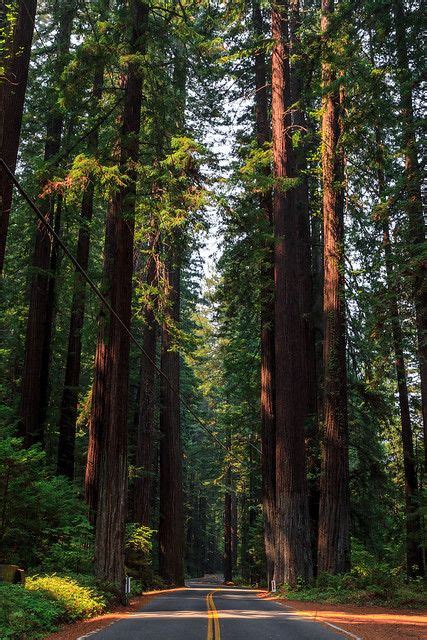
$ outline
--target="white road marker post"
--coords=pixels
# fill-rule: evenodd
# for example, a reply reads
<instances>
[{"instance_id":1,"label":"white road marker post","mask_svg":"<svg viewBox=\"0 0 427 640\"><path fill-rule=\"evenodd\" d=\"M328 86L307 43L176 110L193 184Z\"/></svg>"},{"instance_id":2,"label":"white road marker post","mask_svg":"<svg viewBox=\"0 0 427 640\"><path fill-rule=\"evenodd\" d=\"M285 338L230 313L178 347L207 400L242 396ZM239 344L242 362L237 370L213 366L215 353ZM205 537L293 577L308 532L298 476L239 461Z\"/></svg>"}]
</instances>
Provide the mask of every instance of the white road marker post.
<instances>
[{"instance_id":1,"label":"white road marker post","mask_svg":"<svg viewBox=\"0 0 427 640\"><path fill-rule=\"evenodd\" d=\"M272 593L276 593L277 589L276 586L276 582L273 578L273 580L271 580L271 591Z\"/></svg>"}]
</instances>

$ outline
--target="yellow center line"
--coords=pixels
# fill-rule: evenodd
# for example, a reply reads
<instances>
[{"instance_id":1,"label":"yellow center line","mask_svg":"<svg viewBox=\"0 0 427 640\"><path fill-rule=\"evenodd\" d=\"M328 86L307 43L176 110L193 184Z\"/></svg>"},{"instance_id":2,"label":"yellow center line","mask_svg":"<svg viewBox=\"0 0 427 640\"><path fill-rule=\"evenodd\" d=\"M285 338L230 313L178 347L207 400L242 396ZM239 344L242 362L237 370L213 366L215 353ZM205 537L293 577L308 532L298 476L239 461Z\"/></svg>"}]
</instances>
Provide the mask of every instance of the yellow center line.
<instances>
[{"instance_id":1,"label":"yellow center line","mask_svg":"<svg viewBox=\"0 0 427 640\"><path fill-rule=\"evenodd\" d=\"M218 613L215 605L213 596L215 592L210 592L206 597L207 608L208 614L208 619L207 640L220 640L220 627Z\"/></svg>"}]
</instances>

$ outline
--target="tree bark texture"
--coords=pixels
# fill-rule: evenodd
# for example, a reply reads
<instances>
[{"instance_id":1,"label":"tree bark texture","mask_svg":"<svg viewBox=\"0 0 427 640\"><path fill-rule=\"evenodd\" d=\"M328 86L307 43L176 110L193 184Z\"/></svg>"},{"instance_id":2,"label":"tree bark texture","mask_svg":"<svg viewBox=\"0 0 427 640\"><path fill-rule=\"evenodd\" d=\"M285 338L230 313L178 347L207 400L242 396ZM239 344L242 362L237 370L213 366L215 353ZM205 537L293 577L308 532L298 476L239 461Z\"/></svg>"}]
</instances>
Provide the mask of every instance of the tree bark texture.
<instances>
[{"instance_id":1,"label":"tree bark texture","mask_svg":"<svg viewBox=\"0 0 427 640\"><path fill-rule=\"evenodd\" d=\"M47 410L48 388L48 373L50 358L54 297L54 285L51 272L52 240L45 227L38 220L36 229L35 244L32 260L32 274L26 334L24 364L21 393L20 432L24 437L24 442L27 447L36 442L44 443L44 424ZM57 55L56 59L54 84L59 82L66 63L70 44L72 24L75 13L75 3L61 7L59 27L56 39ZM47 116L46 137L44 155L45 162L51 162L60 151L64 117L57 104L53 103ZM41 200L40 210L48 222L53 223L56 198L50 193ZM43 188L47 186L48 180L42 184ZM62 207L60 201L57 206Z\"/></svg>"},{"instance_id":2,"label":"tree bark texture","mask_svg":"<svg viewBox=\"0 0 427 640\"><path fill-rule=\"evenodd\" d=\"M75 448L75 439L81 363L82 333L84 321L86 297L86 283L80 272L76 269L74 274L73 291L68 340L65 376L60 408L57 471L58 475L64 475L72 480L74 476ZM89 228L93 215L95 184L89 175L89 181L83 193L80 212L81 222L78 236L76 258L85 271L88 267L90 243L90 232ZM94 77L92 96L94 103L98 106L102 96L104 69L104 64L101 60L97 65ZM98 150L98 131L96 128L88 139L88 153L95 157Z\"/></svg>"},{"instance_id":3,"label":"tree bark texture","mask_svg":"<svg viewBox=\"0 0 427 640\"><path fill-rule=\"evenodd\" d=\"M37 4L37 0L19 0L18 5L18 12L10 43L4 43L10 57L6 69L6 74L0 85L0 157L4 160L11 171L15 173L18 152L22 119L27 82L34 26ZM3 271L6 244L12 200L13 189L11 181L2 169L0 175L0 207L1 211L0 230L0 277Z\"/></svg>"},{"instance_id":4,"label":"tree bark texture","mask_svg":"<svg viewBox=\"0 0 427 640\"><path fill-rule=\"evenodd\" d=\"M274 387L274 252L272 239L268 236L273 233L272 194L268 192L260 195L259 201L262 218L261 223L266 238L262 265L261 318L261 444L262 499L264 522L264 542L266 558L267 582L269 585L274 575L275 540L275 442ZM255 112L257 141L260 148L271 140L268 107L266 58L263 48L263 19L259 0L254 0L252 5L254 34L259 42L259 48L255 55ZM271 174L268 167L266 173Z\"/></svg>"},{"instance_id":5,"label":"tree bark texture","mask_svg":"<svg viewBox=\"0 0 427 640\"><path fill-rule=\"evenodd\" d=\"M166 286L168 291L169 307L162 329L161 366L162 372L171 383L173 390L162 375L160 387L161 394L160 409L160 509L159 532L159 572L164 581L170 585L180 586L184 584L183 565L184 539L183 516L182 461L182 448L180 428L180 399L176 392L180 387L180 356L175 347L171 328L172 324L178 325L180 318L180 266L179 249L169 247L169 255L165 268Z\"/></svg>"},{"instance_id":6,"label":"tree bark texture","mask_svg":"<svg viewBox=\"0 0 427 640\"><path fill-rule=\"evenodd\" d=\"M223 562L224 578L224 582L232 582L233 578L233 548L232 515L232 494L231 490L232 476L231 469L229 466L225 475L226 485L226 490L224 496L224 558Z\"/></svg>"},{"instance_id":7,"label":"tree bark texture","mask_svg":"<svg viewBox=\"0 0 427 640\"><path fill-rule=\"evenodd\" d=\"M406 532L406 548L407 576L412 577L424 574L424 562L422 550L422 529L419 511L419 493L414 452L412 427L410 411L403 337L398 299L398 285L393 265L394 261L388 212L384 212L382 220L383 242L386 272L387 296L391 322L392 335L399 403L404 468L405 486ZM379 197L381 201L385 194L386 183L384 168L384 155L380 129L377 124L376 129L377 171Z\"/></svg>"},{"instance_id":8,"label":"tree bark texture","mask_svg":"<svg viewBox=\"0 0 427 640\"><path fill-rule=\"evenodd\" d=\"M184 517L182 471L182 448L180 414L180 358L173 332L173 327L179 327L180 319L180 310L182 237L179 229L169 240L169 245L165 252L165 282L168 306L162 328L161 365L162 374L160 388L161 399L160 404L160 493L159 536L159 572L165 583L179 586L184 584L183 564L184 560ZM173 82L176 94L175 133L181 135L185 122L187 63L186 54L179 43L175 51Z\"/></svg>"},{"instance_id":9,"label":"tree bark texture","mask_svg":"<svg viewBox=\"0 0 427 640\"><path fill-rule=\"evenodd\" d=\"M322 135L323 209L324 239L324 347L323 351L324 373L324 414L320 492L318 549L318 571L336 574L349 570L350 556L349 507L348 431L347 418L347 390L344 286L344 193L343 187L344 165L342 150L340 145L341 121L341 105L339 91L334 86L336 75L325 53L322 65L323 100ZM331 15L334 9L333 0L322 0L321 29L326 46Z\"/></svg>"},{"instance_id":10,"label":"tree bark texture","mask_svg":"<svg viewBox=\"0 0 427 640\"><path fill-rule=\"evenodd\" d=\"M312 566L306 473L304 424L306 417L307 377L307 362L304 338L304 319L301 313L303 296L301 274L301 261L304 250L301 244L296 196L294 184L287 181L295 177L295 165L290 132L291 121L290 112L291 96L288 33L288 2L281 1L274 4L272 14L272 34L274 42L272 57L272 123L273 157L275 184L273 202L273 210L275 241L275 371L276 427L276 501L277 517L275 578L278 584L287 583L295 585L299 579L308 580L312 577Z\"/></svg>"},{"instance_id":11,"label":"tree bark texture","mask_svg":"<svg viewBox=\"0 0 427 640\"><path fill-rule=\"evenodd\" d=\"M105 312L98 340L95 364L88 458L87 487L94 493L97 510L95 533L95 574L98 578L115 584L124 597L124 544L127 486L127 421L129 358L129 337L112 314ZM136 187L136 164L138 160L142 94L142 73L140 61L130 60L127 73L120 145L120 169L129 176L127 182L114 193L108 206L106 230L104 271L106 294L112 307L126 326L130 327L132 290L134 219ZM129 54L140 54L145 52L148 23L148 4L135 0L130 5L130 33Z\"/></svg>"},{"instance_id":12,"label":"tree bark texture","mask_svg":"<svg viewBox=\"0 0 427 640\"><path fill-rule=\"evenodd\" d=\"M135 521L148 526L151 522L151 512L153 493L154 468L156 448L155 407L155 386L156 372L155 365L157 350L157 324L153 306L146 306L143 311L144 318L143 341L143 347L150 360L143 355L141 359L141 368L139 402L138 421L136 439L135 463L140 475L135 479L134 494L134 513ZM149 286L154 286L157 279L157 272L155 254L148 257L146 280Z\"/></svg>"},{"instance_id":13,"label":"tree bark texture","mask_svg":"<svg viewBox=\"0 0 427 640\"><path fill-rule=\"evenodd\" d=\"M421 400L424 435L424 472L427 473L427 279L426 274L427 262L423 248L425 244L425 223L423 213L422 190L422 174L419 166L412 92L413 79L408 60L406 29L406 18L403 0L393 0L392 5L394 20L396 47L397 71L397 78L400 94L400 103L402 122L403 148L405 163L406 199L406 208L409 225L410 242L412 246L413 291L415 304L419 362L421 385Z\"/></svg>"}]
</instances>

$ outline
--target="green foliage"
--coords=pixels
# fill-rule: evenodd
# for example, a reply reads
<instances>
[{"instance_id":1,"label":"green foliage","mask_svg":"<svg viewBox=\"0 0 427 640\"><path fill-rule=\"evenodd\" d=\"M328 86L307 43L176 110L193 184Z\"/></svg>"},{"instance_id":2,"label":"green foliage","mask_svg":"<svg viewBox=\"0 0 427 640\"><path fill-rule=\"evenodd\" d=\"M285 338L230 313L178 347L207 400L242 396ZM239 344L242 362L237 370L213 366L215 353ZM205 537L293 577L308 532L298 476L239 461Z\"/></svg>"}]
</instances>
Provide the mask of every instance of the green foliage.
<instances>
[{"instance_id":1,"label":"green foliage","mask_svg":"<svg viewBox=\"0 0 427 640\"><path fill-rule=\"evenodd\" d=\"M26 582L26 589L31 591L42 592L48 597L60 603L63 609L66 619L70 621L85 617L89 617L100 613L105 609L107 602L104 594L96 591L94 587L84 586L80 585L77 580L69 577L62 577L54 574L45 576L36 576L28 578Z\"/></svg>"},{"instance_id":2,"label":"green foliage","mask_svg":"<svg viewBox=\"0 0 427 640\"><path fill-rule=\"evenodd\" d=\"M0 639L5 640L32 640L43 637L47 633L54 630L61 624L96 615L105 611L108 605L116 602L117 594L107 585L102 585L90 576L79 575L71 576L54 575L34 576L27 578L25 587L14 585L0 584Z\"/></svg>"},{"instance_id":3,"label":"green foliage","mask_svg":"<svg viewBox=\"0 0 427 640\"><path fill-rule=\"evenodd\" d=\"M151 586L156 582L151 565L152 539L154 531L146 526L135 523L128 523L126 531L126 546L125 546L127 574L136 579L138 585L136 588L140 590Z\"/></svg>"},{"instance_id":4,"label":"green foliage","mask_svg":"<svg viewBox=\"0 0 427 640\"><path fill-rule=\"evenodd\" d=\"M35 446L28 449L23 448L20 439L5 435L0 441L0 556L6 562L34 568L43 563L44 567L62 571L90 571L92 552L92 530L85 515L85 509L75 490L68 480L62 477L51 476L45 462L45 453Z\"/></svg>"},{"instance_id":5,"label":"green foliage","mask_svg":"<svg viewBox=\"0 0 427 640\"><path fill-rule=\"evenodd\" d=\"M427 606L427 593L423 579L407 580L402 570L384 562L380 563L361 545L353 542L351 572L341 575L321 574L312 586L302 585L296 589L285 588L281 594L291 599L322 602L365 605L376 605L394 607L405 607L422 608Z\"/></svg>"},{"instance_id":6,"label":"green foliage","mask_svg":"<svg viewBox=\"0 0 427 640\"><path fill-rule=\"evenodd\" d=\"M64 609L60 602L47 598L44 593L29 591L18 585L11 585L0 583L0 637L4 640L31 640L42 637L51 631L55 631L64 614Z\"/></svg>"}]
</instances>

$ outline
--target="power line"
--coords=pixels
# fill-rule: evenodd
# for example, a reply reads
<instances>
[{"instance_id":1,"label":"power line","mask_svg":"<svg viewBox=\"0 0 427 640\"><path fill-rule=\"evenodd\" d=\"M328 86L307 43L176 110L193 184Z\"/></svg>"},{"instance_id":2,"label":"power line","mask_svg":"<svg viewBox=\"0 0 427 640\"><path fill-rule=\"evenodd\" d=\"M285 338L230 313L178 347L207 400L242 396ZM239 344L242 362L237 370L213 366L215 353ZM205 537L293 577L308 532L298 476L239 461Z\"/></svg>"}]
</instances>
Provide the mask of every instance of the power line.
<instances>
[{"instance_id":1,"label":"power line","mask_svg":"<svg viewBox=\"0 0 427 640\"><path fill-rule=\"evenodd\" d=\"M2 158L0 158L0 162L3 168L14 185L41 222L46 228L52 237L59 245L67 256L89 285L92 290L102 303L118 322L121 327L129 337L132 342L146 358L159 374L166 382L171 390L181 401L184 407L208 435L222 448L230 455L230 452L226 445L220 440L200 417L196 414L189 403L175 387L170 380L157 364L147 353L143 347L111 305L85 270L74 256L70 250L48 221L45 218ZM258 454L262 452L252 443L248 443L255 449ZM241 463L243 461L233 456L231 456Z\"/></svg>"}]
</instances>

